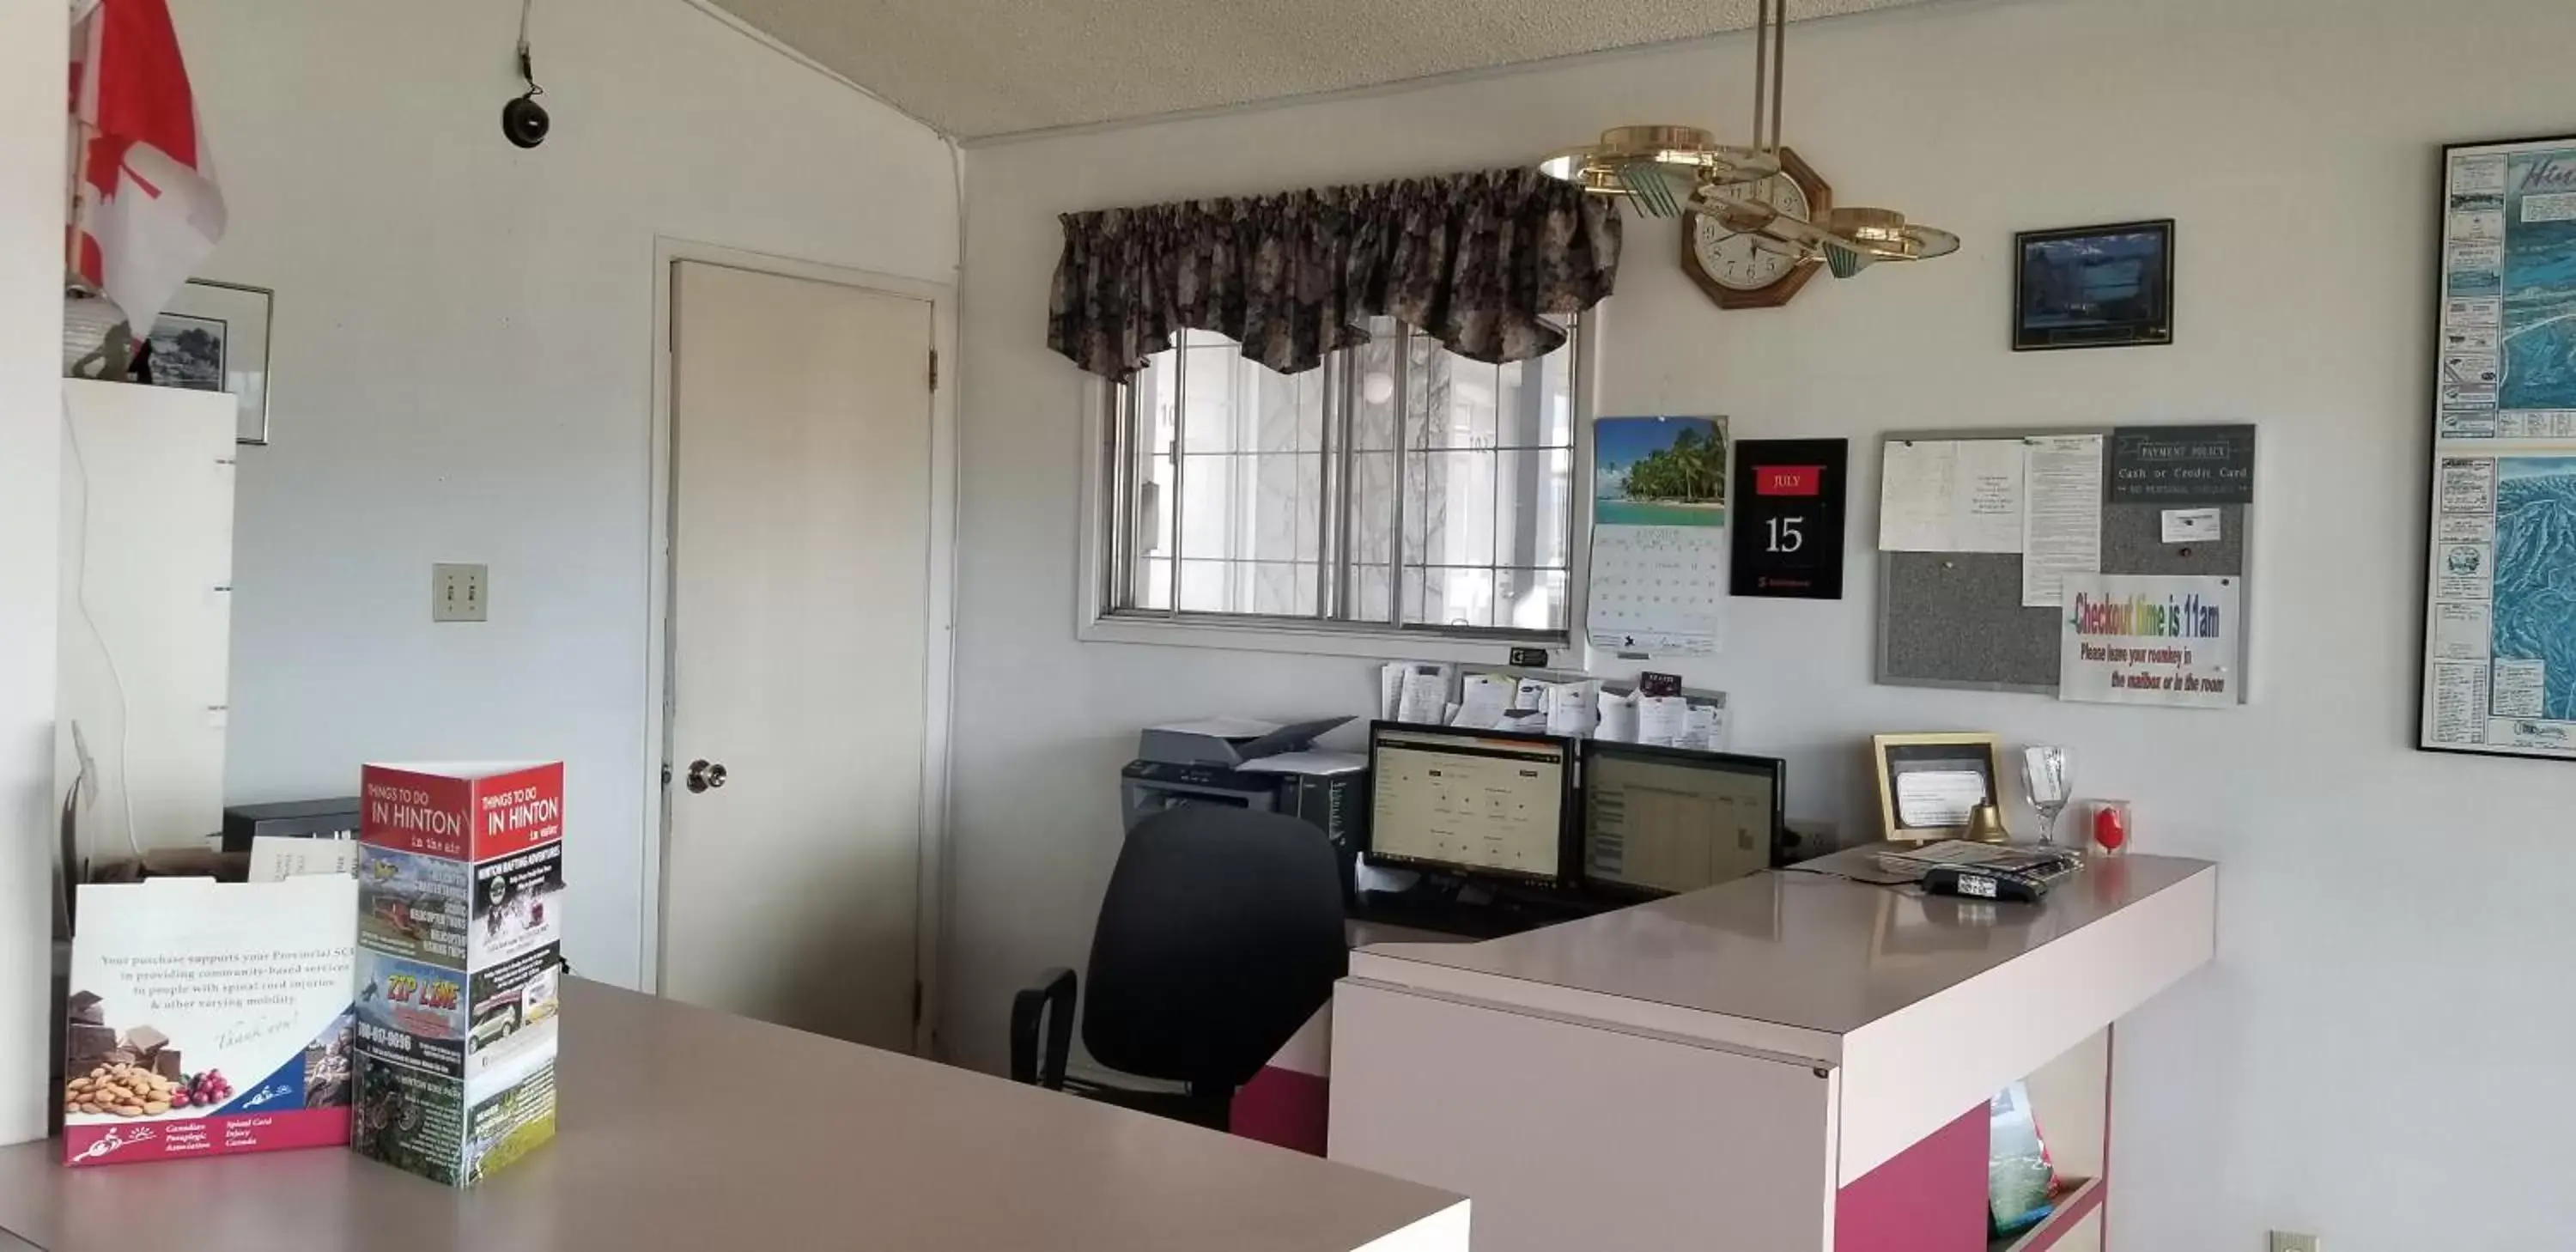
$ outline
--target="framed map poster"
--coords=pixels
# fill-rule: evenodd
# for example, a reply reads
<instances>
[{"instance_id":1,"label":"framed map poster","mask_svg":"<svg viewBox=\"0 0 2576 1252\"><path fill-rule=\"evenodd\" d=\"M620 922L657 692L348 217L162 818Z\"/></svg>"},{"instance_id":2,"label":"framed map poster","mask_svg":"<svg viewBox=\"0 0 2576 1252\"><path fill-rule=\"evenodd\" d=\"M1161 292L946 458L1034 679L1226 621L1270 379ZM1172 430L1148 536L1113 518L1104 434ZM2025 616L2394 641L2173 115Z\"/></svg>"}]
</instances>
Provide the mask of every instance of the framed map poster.
<instances>
[{"instance_id":1,"label":"framed map poster","mask_svg":"<svg viewBox=\"0 0 2576 1252\"><path fill-rule=\"evenodd\" d=\"M2576 760L2576 135L2564 138L2456 146L2445 148L2436 383L2420 742L2424 749Z\"/></svg>"}]
</instances>

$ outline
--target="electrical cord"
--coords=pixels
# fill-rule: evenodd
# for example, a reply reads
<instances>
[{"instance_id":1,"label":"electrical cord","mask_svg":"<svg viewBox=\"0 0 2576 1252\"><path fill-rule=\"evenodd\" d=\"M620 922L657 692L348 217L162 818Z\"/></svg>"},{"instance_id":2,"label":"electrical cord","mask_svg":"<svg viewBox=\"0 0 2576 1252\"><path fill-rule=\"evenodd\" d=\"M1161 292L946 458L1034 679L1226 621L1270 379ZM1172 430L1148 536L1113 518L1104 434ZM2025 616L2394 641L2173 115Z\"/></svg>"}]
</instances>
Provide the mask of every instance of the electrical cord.
<instances>
[{"instance_id":1,"label":"electrical cord","mask_svg":"<svg viewBox=\"0 0 2576 1252\"><path fill-rule=\"evenodd\" d=\"M523 0L516 47L520 75L529 86L531 95L544 95L543 88L535 82L532 63L532 49L530 37L530 23L534 0Z\"/></svg>"},{"instance_id":2,"label":"electrical cord","mask_svg":"<svg viewBox=\"0 0 2576 1252\"><path fill-rule=\"evenodd\" d=\"M86 560L89 546L94 495L68 397L64 398L62 411L64 430L82 493L81 530L78 543L74 547L75 607L105 661L117 699L119 716L116 784L122 804L127 842L139 863L144 854L137 835L129 775L131 715L127 689L113 651L93 615L87 597Z\"/></svg>"}]
</instances>

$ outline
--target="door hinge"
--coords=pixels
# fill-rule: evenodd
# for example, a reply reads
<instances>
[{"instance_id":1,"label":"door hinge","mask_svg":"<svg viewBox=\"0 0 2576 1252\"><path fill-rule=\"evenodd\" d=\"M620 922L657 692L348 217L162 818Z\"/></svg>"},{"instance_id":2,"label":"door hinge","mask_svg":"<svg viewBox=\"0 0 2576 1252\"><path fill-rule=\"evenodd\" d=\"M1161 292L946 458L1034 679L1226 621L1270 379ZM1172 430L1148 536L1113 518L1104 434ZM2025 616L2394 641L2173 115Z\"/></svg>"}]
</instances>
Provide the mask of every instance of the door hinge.
<instances>
[{"instance_id":1,"label":"door hinge","mask_svg":"<svg viewBox=\"0 0 2576 1252\"><path fill-rule=\"evenodd\" d=\"M911 1021L917 1027L922 1019L924 989L921 981L917 980L912 984Z\"/></svg>"},{"instance_id":2,"label":"door hinge","mask_svg":"<svg viewBox=\"0 0 2576 1252\"><path fill-rule=\"evenodd\" d=\"M939 354L934 347L929 353L929 389L935 392L938 388L940 375L939 364Z\"/></svg>"}]
</instances>

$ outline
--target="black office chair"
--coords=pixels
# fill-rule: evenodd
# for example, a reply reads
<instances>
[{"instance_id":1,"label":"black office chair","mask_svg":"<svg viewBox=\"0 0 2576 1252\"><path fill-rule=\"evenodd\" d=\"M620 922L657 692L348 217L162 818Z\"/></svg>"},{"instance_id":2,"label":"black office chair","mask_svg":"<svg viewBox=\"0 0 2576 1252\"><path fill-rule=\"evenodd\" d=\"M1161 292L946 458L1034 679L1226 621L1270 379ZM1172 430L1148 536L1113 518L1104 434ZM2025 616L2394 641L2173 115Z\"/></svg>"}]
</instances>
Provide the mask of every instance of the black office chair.
<instances>
[{"instance_id":1,"label":"black office chair","mask_svg":"<svg viewBox=\"0 0 2576 1252\"><path fill-rule=\"evenodd\" d=\"M1082 1023L1084 1044L1099 1063L1122 1073L1187 1084L1185 1093L1148 1092L1066 1078L1077 989L1074 971L1055 968L1015 997L1011 1022L1011 1078L1217 1129L1226 1129L1231 1098L1329 998L1333 984L1348 970L1342 895L1334 850L1320 828L1279 814L1207 806L1170 809L1139 824L1125 840L1096 923Z\"/></svg>"}]
</instances>

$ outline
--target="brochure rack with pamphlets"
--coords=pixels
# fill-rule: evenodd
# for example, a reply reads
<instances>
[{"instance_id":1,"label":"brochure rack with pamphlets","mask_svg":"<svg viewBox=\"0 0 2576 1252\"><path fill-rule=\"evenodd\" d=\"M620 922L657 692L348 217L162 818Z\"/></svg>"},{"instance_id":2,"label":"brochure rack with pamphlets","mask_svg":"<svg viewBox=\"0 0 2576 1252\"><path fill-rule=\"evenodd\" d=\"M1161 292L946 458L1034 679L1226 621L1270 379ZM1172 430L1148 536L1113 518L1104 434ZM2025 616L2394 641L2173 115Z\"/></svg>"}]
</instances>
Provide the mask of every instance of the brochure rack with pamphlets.
<instances>
[{"instance_id":1,"label":"brochure rack with pamphlets","mask_svg":"<svg viewBox=\"0 0 2576 1252\"><path fill-rule=\"evenodd\" d=\"M358 1108L353 1144L363 1154L450 1185L472 1185L554 1135L563 879L561 764L511 764L371 765L364 768L358 882L357 990Z\"/></svg>"}]
</instances>

